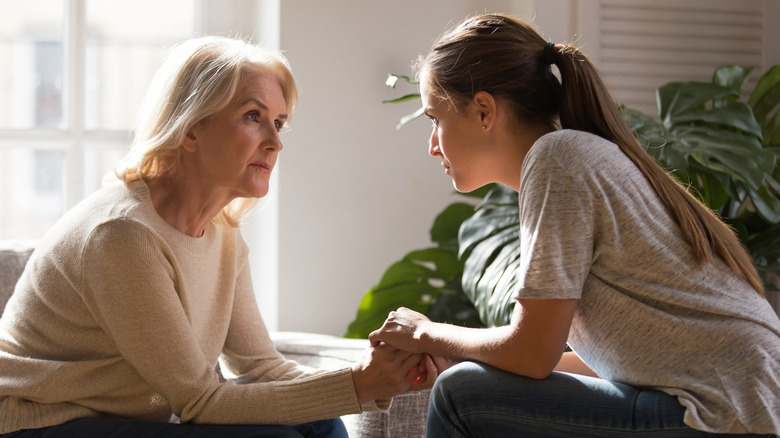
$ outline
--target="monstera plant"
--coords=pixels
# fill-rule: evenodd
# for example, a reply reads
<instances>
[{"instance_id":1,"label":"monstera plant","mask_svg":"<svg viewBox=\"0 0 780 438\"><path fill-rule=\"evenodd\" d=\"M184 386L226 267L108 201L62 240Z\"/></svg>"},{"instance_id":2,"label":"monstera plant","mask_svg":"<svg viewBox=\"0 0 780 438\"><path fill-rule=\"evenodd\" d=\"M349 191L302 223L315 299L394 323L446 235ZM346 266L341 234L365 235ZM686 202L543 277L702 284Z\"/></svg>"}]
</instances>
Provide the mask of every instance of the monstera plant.
<instances>
[{"instance_id":1,"label":"monstera plant","mask_svg":"<svg viewBox=\"0 0 780 438\"><path fill-rule=\"evenodd\" d=\"M473 327L483 326L470 299L464 295L461 283L463 264L458 255L458 231L463 221L474 214L474 204L463 202L455 202L444 209L436 218L430 231L433 247L412 251L407 254L388 268L379 283L366 293L361 301L356 319L349 325L346 337L365 338L372 331L380 327L390 311L403 306L425 313L431 320ZM481 190L464 196L481 197L485 190Z\"/></svg>"},{"instance_id":2,"label":"monstera plant","mask_svg":"<svg viewBox=\"0 0 780 438\"><path fill-rule=\"evenodd\" d=\"M774 66L761 77L746 101L740 97L753 69L736 66L725 66L716 69L712 82L672 82L657 89L658 119L628 108L622 108L625 120L650 155L734 228L752 256L769 293L780 293L780 66ZM398 266L392 266L379 285L367 293L347 336L362 337L381 325L389 310L402 306L414 308L437 320L479 326L494 326L508 323L514 301L512 297L519 265L519 210L516 192L504 186L491 186L478 206L458 205L456 219L448 207L436 221L447 215L451 234L455 223L459 223L456 253L450 239L445 243L432 237L440 249L449 251L447 264L411 253L399 263L413 263L418 272L407 269L403 282L387 278ZM432 292L427 285L415 292L408 285L428 283L435 278L443 287ZM420 96L411 93L392 102L410 101ZM404 118L399 127L420 115L416 112ZM404 291L386 288L391 282ZM459 322L453 313L468 317ZM409 82L414 82L408 77L391 75Z\"/></svg>"}]
</instances>

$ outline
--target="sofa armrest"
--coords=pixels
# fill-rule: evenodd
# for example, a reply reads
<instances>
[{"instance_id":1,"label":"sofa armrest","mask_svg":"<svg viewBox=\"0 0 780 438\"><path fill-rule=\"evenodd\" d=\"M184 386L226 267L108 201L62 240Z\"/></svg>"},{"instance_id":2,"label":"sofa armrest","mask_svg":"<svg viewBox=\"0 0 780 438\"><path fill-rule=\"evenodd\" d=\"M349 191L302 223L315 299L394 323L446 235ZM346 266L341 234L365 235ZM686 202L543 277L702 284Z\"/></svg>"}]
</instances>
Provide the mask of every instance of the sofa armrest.
<instances>
[{"instance_id":1,"label":"sofa armrest","mask_svg":"<svg viewBox=\"0 0 780 438\"><path fill-rule=\"evenodd\" d=\"M32 253L35 243L31 241L7 241L0 241L0 314L2 314L6 304L14 290L16 284L23 271L27 261Z\"/></svg>"},{"instance_id":2,"label":"sofa armrest","mask_svg":"<svg viewBox=\"0 0 780 438\"><path fill-rule=\"evenodd\" d=\"M366 412L354 415L347 415L342 417L351 438L408 438L425 437L425 426L430 390L416 392L411 392L396 396L387 412ZM366 339L350 339L327 335L296 332L276 332L271 334L278 350L287 358L308 366L327 369L335 369L348 367L361 358L370 343Z\"/></svg>"}]
</instances>

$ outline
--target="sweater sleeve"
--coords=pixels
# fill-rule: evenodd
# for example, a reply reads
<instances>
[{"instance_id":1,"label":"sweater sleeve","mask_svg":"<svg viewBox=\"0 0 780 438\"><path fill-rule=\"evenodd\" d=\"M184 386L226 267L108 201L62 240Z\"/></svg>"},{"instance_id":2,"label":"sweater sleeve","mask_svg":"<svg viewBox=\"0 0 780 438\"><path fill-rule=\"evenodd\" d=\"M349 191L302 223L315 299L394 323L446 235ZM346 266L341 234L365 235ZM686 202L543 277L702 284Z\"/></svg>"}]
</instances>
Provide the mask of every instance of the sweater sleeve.
<instances>
[{"instance_id":1,"label":"sweater sleeve","mask_svg":"<svg viewBox=\"0 0 780 438\"><path fill-rule=\"evenodd\" d=\"M265 325L255 299L245 250L240 251L238 273L229 329L226 338L221 360L224 371L238 383L249 383L261 381L284 380L290 380L316 371L300 365L292 361L287 361L276 349Z\"/></svg>"},{"instance_id":2,"label":"sweater sleeve","mask_svg":"<svg viewBox=\"0 0 780 438\"><path fill-rule=\"evenodd\" d=\"M293 424L360 412L349 369L308 374L282 358L275 349L259 317L251 292L248 273L241 275L233 308L241 307L231 325L226 347L237 359L238 369L244 369L249 362L256 364L248 374L252 376L245 385L220 380L211 363L202 354L177 291L178 282L174 256L155 234L140 224L127 220L115 220L97 227L88 240L82 255L83 271L81 289L84 301L97 321L114 342L122 358L143 381L164 398L183 422L210 424Z\"/></svg>"}]
</instances>

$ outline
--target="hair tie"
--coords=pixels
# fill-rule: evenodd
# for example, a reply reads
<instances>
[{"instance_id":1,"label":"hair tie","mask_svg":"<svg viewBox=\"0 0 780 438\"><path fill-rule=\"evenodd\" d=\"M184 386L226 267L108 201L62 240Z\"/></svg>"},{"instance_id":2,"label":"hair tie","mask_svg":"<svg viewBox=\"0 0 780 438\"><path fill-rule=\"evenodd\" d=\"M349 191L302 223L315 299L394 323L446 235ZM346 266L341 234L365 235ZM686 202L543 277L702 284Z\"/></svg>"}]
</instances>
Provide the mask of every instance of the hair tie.
<instances>
[{"instance_id":1,"label":"hair tie","mask_svg":"<svg viewBox=\"0 0 780 438\"><path fill-rule=\"evenodd\" d=\"M555 43L551 42L547 42L547 43L544 49L541 57L541 61L546 65L554 64L555 47Z\"/></svg>"}]
</instances>

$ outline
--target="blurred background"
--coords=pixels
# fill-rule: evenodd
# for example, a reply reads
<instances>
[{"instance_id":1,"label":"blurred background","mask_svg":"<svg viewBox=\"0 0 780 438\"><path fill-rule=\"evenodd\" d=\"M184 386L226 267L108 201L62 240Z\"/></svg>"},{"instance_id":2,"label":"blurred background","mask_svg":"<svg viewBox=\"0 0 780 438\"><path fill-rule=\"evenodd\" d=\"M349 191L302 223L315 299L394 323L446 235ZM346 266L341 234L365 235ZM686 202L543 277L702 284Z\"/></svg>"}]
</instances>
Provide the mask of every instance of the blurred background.
<instances>
[{"instance_id":1,"label":"blurred background","mask_svg":"<svg viewBox=\"0 0 780 438\"><path fill-rule=\"evenodd\" d=\"M654 88L673 80L709 81L716 65L733 64L756 67L754 81L771 65L780 63L779 1L769 0L503 0L326 0L0 0L0 239L38 240L66 210L100 187L102 178L128 149L138 106L154 71L171 46L195 35L218 34L246 38L283 51L290 61L302 95L290 130L283 134L284 149L274 179L275 190L260 205L242 230L250 245L256 296L269 328L343 335L364 293L378 281L387 267L410 250L429 246L428 231L436 214L453 200L454 192L438 161L427 156L428 123L420 119L396 130L397 119L415 110L419 102L385 106L381 101L417 90L405 83L392 90L383 84L388 73L411 74L410 66L444 30L475 13L504 12L533 21L548 41L576 43L597 64L621 103L649 114L655 113Z\"/></svg>"}]
</instances>

